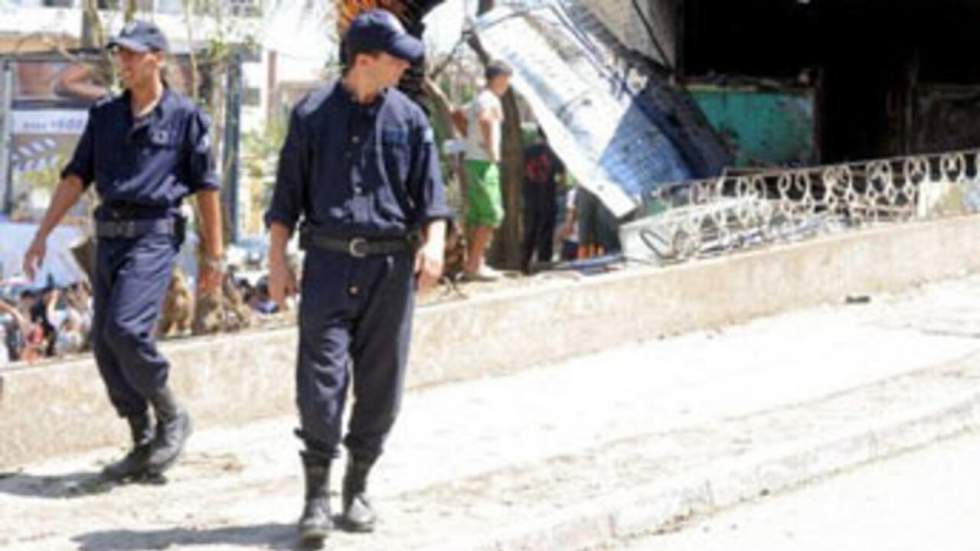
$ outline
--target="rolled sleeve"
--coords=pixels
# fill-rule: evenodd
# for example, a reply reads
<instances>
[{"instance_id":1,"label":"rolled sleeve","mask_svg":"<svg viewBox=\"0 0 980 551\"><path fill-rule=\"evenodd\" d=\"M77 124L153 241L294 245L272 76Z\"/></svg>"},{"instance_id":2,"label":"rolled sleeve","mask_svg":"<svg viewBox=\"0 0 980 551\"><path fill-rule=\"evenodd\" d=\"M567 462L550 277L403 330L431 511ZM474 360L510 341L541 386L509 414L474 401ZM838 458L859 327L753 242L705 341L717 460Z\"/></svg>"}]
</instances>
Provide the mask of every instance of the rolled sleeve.
<instances>
[{"instance_id":1,"label":"rolled sleeve","mask_svg":"<svg viewBox=\"0 0 980 551\"><path fill-rule=\"evenodd\" d=\"M416 142L416 152L413 156L413 168L411 172L412 176L409 183L410 192L417 207L417 223L421 226L426 226L430 221L441 219L452 220L454 216L446 201L445 187L442 179L439 156L432 129L426 121L418 131L419 137Z\"/></svg>"},{"instance_id":2,"label":"rolled sleeve","mask_svg":"<svg viewBox=\"0 0 980 551\"><path fill-rule=\"evenodd\" d=\"M207 190L213 190L221 188L215 170L215 165L210 134L210 120L204 113L197 111L192 116L188 126L189 157L188 162L188 187L191 193Z\"/></svg>"},{"instance_id":3,"label":"rolled sleeve","mask_svg":"<svg viewBox=\"0 0 980 551\"><path fill-rule=\"evenodd\" d=\"M69 175L73 175L80 178L85 188L89 186L94 179L94 118L94 110L90 110L88 120L74 151L72 158L62 171L60 175L62 179Z\"/></svg>"},{"instance_id":4,"label":"rolled sleeve","mask_svg":"<svg viewBox=\"0 0 980 551\"><path fill-rule=\"evenodd\" d=\"M271 203L264 218L267 227L275 222L284 225L292 232L297 224L303 209L303 190L309 176L306 141L303 126L303 121L299 110L302 103L293 109L286 138L280 152L275 185Z\"/></svg>"}]
</instances>

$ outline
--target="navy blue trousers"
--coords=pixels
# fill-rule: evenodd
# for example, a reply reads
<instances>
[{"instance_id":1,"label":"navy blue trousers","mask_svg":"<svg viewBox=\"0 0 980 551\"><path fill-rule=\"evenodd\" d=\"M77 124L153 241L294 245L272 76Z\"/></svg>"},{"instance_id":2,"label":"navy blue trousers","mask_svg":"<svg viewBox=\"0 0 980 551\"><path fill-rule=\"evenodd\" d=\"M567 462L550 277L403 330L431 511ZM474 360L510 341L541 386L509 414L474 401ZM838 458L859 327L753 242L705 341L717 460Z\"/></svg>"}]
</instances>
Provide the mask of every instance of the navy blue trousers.
<instances>
[{"instance_id":1,"label":"navy blue trousers","mask_svg":"<svg viewBox=\"0 0 980 551\"><path fill-rule=\"evenodd\" d=\"M170 365L158 350L154 336L155 328L171 277L177 246L173 237L166 235L147 235L133 239L99 239L96 249L97 258L93 285L94 313L92 340L94 354L111 402L119 415L126 417L145 413L148 405L147 398L166 385Z\"/></svg>"},{"instance_id":2,"label":"navy blue trousers","mask_svg":"<svg viewBox=\"0 0 980 551\"><path fill-rule=\"evenodd\" d=\"M353 387L353 403L344 445L352 455L373 459L382 453L385 440L395 421L401 402L411 332L415 293L414 260L412 254L380 255L357 259L345 254L312 249L305 256L299 312L299 345L296 377L298 406L301 426L298 433L310 452L330 458L335 457L341 440L342 418L349 385Z\"/></svg>"}]
</instances>

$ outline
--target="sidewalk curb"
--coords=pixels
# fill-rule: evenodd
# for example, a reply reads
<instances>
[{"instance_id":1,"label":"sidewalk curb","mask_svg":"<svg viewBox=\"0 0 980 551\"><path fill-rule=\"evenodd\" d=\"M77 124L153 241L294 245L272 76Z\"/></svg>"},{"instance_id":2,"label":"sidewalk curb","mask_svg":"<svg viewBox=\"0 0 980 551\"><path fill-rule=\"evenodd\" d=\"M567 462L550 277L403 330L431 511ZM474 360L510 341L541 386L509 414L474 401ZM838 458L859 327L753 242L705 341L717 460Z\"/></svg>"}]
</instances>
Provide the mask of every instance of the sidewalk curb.
<instances>
[{"instance_id":1,"label":"sidewalk curb","mask_svg":"<svg viewBox=\"0 0 980 551\"><path fill-rule=\"evenodd\" d=\"M668 530L693 517L704 515L875 461L980 427L980 390L966 393L939 406L924 408L821 438L815 438L754 452L731 463L698 470L683 476L666 485L659 483L619 492L592 503L573 506L566 512L526 523L520 528L499 531L463 542L431 547L430 551L469 550L488 551L519 550L525 551L590 549L621 539Z\"/></svg>"}]
</instances>

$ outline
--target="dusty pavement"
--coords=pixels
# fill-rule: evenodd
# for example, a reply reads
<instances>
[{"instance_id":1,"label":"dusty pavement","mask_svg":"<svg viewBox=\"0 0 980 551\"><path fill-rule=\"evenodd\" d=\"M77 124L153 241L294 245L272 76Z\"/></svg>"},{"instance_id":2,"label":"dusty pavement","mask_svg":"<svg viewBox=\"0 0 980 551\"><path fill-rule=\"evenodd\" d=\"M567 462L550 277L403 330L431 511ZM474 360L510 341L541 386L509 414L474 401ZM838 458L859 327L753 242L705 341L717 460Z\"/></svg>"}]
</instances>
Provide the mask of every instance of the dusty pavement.
<instances>
[{"instance_id":1,"label":"dusty pavement","mask_svg":"<svg viewBox=\"0 0 980 551\"><path fill-rule=\"evenodd\" d=\"M743 464L788 450L813 448L832 468L836 451L823 447L831 436L852 432L875 422L919 412L928 420L932 406L980 392L980 276L919 289L901 296L876 296L868 303L831 306L769 318L726 330L636 344L506 377L441 386L410 393L388 449L372 481L372 493L384 519L377 534L366 536L337 533L326 543L325 549L567 549L594 544L608 521L596 512L619 496L645 488L677 488L677 480L694 480L692 474ZM118 448L26 465L16 473L0 473L0 548L17 550L294 549L294 523L300 507L301 485L292 416L236 427L201 431L193 436L185 461L171 472L167 485L103 486L94 476L104 462L120 454ZM779 468L804 470L812 466L799 461ZM883 437L876 453L890 454ZM649 517L632 515L641 528ZM283 374L283 384L292 384L292 374ZM955 422L943 430L961 430Z\"/></svg>"},{"instance_id":2,"label":"dusty pavement","mask_svg":"<svg viewBox=\"0 0 980 551\"><path fill-rule=\"evenodd\" d=\"M919 551L929 549L952 551L975 551L980 548L980 500L980 433L974 433L823 481L799 490L703 519L675 532L636 540L609 547L626 551L668 550L673 551L726 551L737 549L800 551Z\"/></svg>"}]
</instances>

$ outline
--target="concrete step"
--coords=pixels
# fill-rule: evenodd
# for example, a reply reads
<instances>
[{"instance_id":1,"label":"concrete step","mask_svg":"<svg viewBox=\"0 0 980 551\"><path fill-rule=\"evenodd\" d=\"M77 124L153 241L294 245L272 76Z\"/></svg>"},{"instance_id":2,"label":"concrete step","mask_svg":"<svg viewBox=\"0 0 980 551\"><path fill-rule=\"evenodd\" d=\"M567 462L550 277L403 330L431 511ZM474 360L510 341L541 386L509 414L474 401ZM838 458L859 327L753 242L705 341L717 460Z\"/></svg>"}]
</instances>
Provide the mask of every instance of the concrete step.
<instances>
[{"instance_id":1,"label":"concrete step","mask_svg":"<svg viewBox=\"0 0 980 551\"><path fill-rule=\"evenodd\" d=\"M783 315L723 331L634 344L509 376L415 390L406 397L403 414L372 481L372 493L385 521L372 537L335 533L327 548L364 549L578 549L638 533L671 528L683 519L883 457L977 425L980 412L980 306L980 277L938 285L897 297L876 296L869 305L829 307ZM196 433L184 462L174 469L166 486L103 487L93 478L102 463L120 452L109 448L56 461L34 462L0 480L0 546L13 549L291 549L295 544L294 523L300 507L301 485L292 416Z\"/></svg>"},{"instance_id":2,"label":"concrete step","mask_svg":"<svg viewBox=\"0 0 980 551\"><path fill-rule=\"evenodd\" d=\"M665 268L640 268L577 280L544 281L521 290L509 290L418 309L407 384L414 389L460 381L505 375L646 339L726 326L763 316L821 304L841 304L848 295L900 291L914 285L980 271L980 240L968 237L980 234L980 215L896 226L887 226ZM162 347L172 364L171 383L194 412L199 428L241 424L293 413L295 397L292 383L297 337L294 328L176 341ZM0 369L0 469L11 469L37 458L84 452L120 441L126 432L109 407L93 361L88 357L53 365ZM783 361L790 361L806 349L790 349ZM38 419L44 419L44 430L37 430Z\"/></svg>"}]
</instances>

